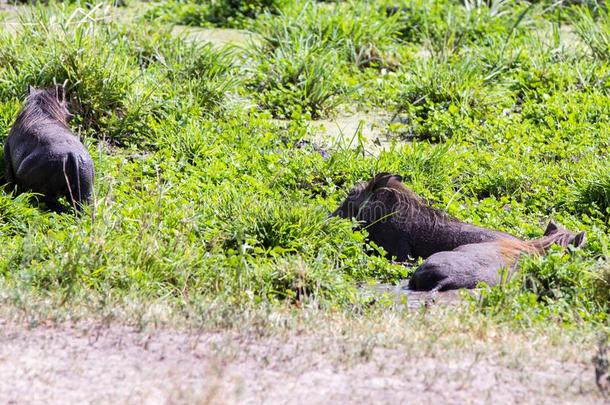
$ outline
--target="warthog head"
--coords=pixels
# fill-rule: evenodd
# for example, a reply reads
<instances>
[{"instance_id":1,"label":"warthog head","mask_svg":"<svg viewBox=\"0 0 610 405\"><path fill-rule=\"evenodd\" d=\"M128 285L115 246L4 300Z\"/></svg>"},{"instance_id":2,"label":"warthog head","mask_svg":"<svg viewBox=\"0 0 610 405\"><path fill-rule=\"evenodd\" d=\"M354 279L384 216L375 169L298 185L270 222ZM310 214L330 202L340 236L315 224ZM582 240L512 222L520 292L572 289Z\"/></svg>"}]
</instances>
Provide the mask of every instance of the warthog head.
<instances>
[{"instance_id":1,"label":"warthog head","mask_svg":"<svg viewBox=\"0 0 610 405\"><path fill-rule=\"evenodd\" d=\"M548 245L548 247L553 244L563 247L570 245L574 247L580 247L584 245L586 241L586 232L575 233L559 226L552 220L548 224L543 236L540 241Z\"/></svg>"},{"instance_id":2,"label":"warthog head","mask_svg":"<svg viewBox=\"0 0 610 405\"><path fill-rule=\"evenodd\" d=\"M338 216L342 218L358 218L361 211L369 202L374 194L379 190L386 187L395 187L399 185L402 186L402 177L398 175L387 173L381 173L376 175L373 179L368 182L362 182L353 187L346 198L339 207L339 208L332 213L331 216Z\"/></svg>"},{"instance_id":3,"label":"warthog head","mask_svg":"<svg viewBox=\"0 0 610 405\"><path fill-rule=\"evenodd\" d=\"M69 112L63 85L57 85L53 87L38 89L28 84L28 94L26 98L26 105L35 105L41 109L39 110L46 113L50 116L67 126L73 115Z\"/></svg>"}]
</instances>

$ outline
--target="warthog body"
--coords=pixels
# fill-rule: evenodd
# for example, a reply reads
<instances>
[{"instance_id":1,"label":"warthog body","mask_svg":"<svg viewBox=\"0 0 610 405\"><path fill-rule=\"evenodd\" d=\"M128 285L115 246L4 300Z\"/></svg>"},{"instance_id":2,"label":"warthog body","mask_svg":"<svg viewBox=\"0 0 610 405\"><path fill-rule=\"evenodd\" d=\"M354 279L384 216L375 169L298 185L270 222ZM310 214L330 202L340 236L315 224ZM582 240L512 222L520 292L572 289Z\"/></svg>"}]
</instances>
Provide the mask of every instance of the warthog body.
<instances>
[{"instance_id":1,"label":"warthog body","mask_svg":"<svg viewBox=\"0 0 610 405\"><path fill-rule=\"evenodd\" d=\"M553 244L566 248L570 243L577 247L582 246L585 241L585 232L575 234L565 229L559 228L551 220L542 238L530 241L523 241L516 239L500 239L496 241L463 245L451 251L437 253L429 257L414 273L409 283L409 290L431 290L442 291L462 288L473 289L479 282L484 282L490 286L496 285L504 280L508 280L517 269L517 262L522 255L545 255Z\"/></svg>"},{"instance_id":2,"label":"warthog body","mask_svg":"<svg viewBox=\"0 0 610 405\"><path fill-rule=\"evenodd\" d=\"M433 208L424 202L411 190L404 185L400 176L384 173L377 175L367 183L362 183L354 187L341 205L332 215L347 218L356 218L369 233L369 239L379 246L383 247L390 256L395 256L397 261L405 261L409 258L426 258L435 253L442 251L450 251L461 245L491 241L499 239L516 239L511 235L465 223Z\"/></svg>"},{"instance_id":3,"label":"warthog body","mask_svg":"<svg viewBox=\"0 0 610 405\"><path fill-rule=\"evenodd\" d=\"M4 157L6 169L6 179L9 185L16 185L19 190L27 190L42 194L45 202L50 209L61 212L64 208L58 203L58 198L63 196L78 209L85 203L89 202L92 194L94 175L93 163L88 151L68 127L69 114L63 95L63 87L59 87L48 89L35 89L30 87L24 105L18 115L4 146Z\"/></svg>"}]
</instances>

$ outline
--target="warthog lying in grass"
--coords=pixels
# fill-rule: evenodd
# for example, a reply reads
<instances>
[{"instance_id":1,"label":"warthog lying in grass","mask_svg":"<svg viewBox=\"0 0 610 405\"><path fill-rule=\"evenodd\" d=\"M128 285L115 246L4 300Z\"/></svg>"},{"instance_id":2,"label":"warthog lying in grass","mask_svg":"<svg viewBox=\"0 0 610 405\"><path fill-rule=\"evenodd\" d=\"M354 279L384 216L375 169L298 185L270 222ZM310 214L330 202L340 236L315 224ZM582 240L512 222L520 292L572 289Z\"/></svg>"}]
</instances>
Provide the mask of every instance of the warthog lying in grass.
<instances>
[{"instance_id":1,"label":"warthog lying in grass","mask_svg":"<svg viewBox=\"0 0 610 405\"><path fill-rule=\"evenodd\" d=\"M585 242L585 231L577 234L558 227L552 220L548 225L543 237L539 239L528 241L523 241L516 239L500 239L495 241L463 245L451 251L439 252L429 257L414 273L409 283L409 289L426 291L430 290L441 291L463 288L474 289L479 282L484 282L491 286L498 284L504 279L508 280L516 270L518 259L523 255L545 255L553 244L566 248L570 244L576 247L582 246Z\"/></svg>"},{"instance_id":2,"label":"warthog lying in grass","mask_svg":"<svg viewBox=\"0 0 610 405\"><path fill-rule=\"evenodd\" d=\"M517 239L511 235L465 223L431 207L423 201L411 190L404 185L400 176L386 173L380 173L367 183L362 183L354 187L341 205L332 215L347 218L356 218L368 232L369 239L386 250L389 255L395 256L398 261L406 261L409 257L414 258L420 257L425 258L437 252L452 250L461 245L491 241L499 239Z\"/></svg>"},{"instance_id":3,"label":"warthog lying in grass","mask_svg":"<svg viewBox=\"0 0 610 405\"><path fill-rule=\"evenodd\" d=\"M94 174L93 163L88 151L68 127L68 121L70 117L62 86L46 89L36 89L30 86L24 104L15 121L4 146L4 157L6 169L6 178L9 185L16 185L19 190L29 190L43 195L43 200L51 210L60 211L65 209L58 203L58 198L63 196L79 210L82 203L89 203L92 193Z\"/></svg>"}]
</instances>

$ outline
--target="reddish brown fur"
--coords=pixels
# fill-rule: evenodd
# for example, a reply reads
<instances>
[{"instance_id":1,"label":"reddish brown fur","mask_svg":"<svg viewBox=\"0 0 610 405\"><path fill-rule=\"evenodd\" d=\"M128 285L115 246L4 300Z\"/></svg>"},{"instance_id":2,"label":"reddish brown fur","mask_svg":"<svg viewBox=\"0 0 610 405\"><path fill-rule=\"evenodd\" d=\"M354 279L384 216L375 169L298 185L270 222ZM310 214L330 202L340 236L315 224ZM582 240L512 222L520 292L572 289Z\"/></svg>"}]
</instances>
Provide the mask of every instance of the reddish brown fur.
<instances>
[{"instance_id":1,"label":"reddish brown fur","mask_svg":"<svg viewBox=\"0 0 610 405\"><path fill-rule=\"evenodd\" d=\"M510 278L513 273L518 270L517 265L519 258L523 255L537 256L546 255L547 251L554 245L565 247L569 245L580 248L585 242L585 232L577 234L558 227L552 220L547 227L543 237L529 241L525 241L509 238L501 238L494 241L462 245L451 251L439 252L430 256L414 273L409 283L409 288L416 290L437 290L441 291L462 288L475 288L479 283L483 282L491 286L498 284L506 277Z\"/></svg>"},{"instance_id":2,"label":"reddish brown fur","mask_svg":"<svg viewBox=\"0 0 610 405\"><path fill-rule=\"evenodd\" d=\"M367 183L361 183L354 187L340 206L332 215L348 218L355 218L368 234L369 240L384 248L388 255L395 257L399 261L405 261L410 258L427 257L437 252L452 250L461 245L472 243L488 242L502 238L513 238L509 234L468 224L432 207L403 184L400 176L387 173L379 173Z\"/></svg>"},{"instance_id":3,"label":"reddish brown fur","mask_svg":"<svg viewBox=\"0 0 610 405\"><path fill-rule=\"evenodd\" d=\"M502 238L496 242L498 246L500 253L509 261L518 259L520 255L524 253L531 254L536 254L541 252L532 246L530 242L523 241L518 239L512 239Z\"/></svg>"},{"instance_id":4,"label":"reddish brown fur","mask_svg":"<svg viewBox=\"0 0 610 405\"><path fill-rule=\"evenodd\" d=\"M574 235L570 232L566 230L560 230L553 233L534 240L524 241L517 239L501 239L496 242L501 254L509 261L511 266L522 254L533 255L539 255L544 256L553 245L557 245L563 247L567 247Z\"/></svg>"}]
</instances>

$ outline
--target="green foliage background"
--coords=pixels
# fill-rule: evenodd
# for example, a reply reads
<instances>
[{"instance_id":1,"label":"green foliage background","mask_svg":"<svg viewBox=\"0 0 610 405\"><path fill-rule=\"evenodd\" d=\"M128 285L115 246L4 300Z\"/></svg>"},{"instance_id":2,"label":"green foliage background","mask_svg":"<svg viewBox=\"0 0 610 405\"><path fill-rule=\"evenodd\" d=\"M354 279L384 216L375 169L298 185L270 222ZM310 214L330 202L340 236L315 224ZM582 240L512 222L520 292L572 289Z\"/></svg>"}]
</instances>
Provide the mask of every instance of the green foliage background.
<instances>
[{"instance_id":1,"label":"green foliage background","mask_svg":"<svg viewBox=\"0 0 610 405\"><path fill-rule=\"evenodd\" d=\"M528 323L558 319L566 323L607 322L610 297L608 254L610 206L610 19L606 4L561 5L549 2L419 0L322 2L266 0L246 1L219 0L208 2L169 1L148 3L132 2L121 8L106 4L64 3L17 7L4 12L0 43L0 135L7 136L28 84L43 86L65 82L76 117L72 126L92 152L96 166L96 201L83 217L52 214L38 208L33 195L16 196L6 189L0 196L0 286L11 295L60 296L63 301L85 297L100 305L114 298L163 299L179 305L196 302L214 303L236 309L252 306L304 303L325 308L367 308L356 286L373 281L396 282L413 270L387 261L365 242L365 232L353 231L351 221L328 218L350 187L380 171L398 172L417 193L462 220L532 238L540 235L549 216L573 230L587 230L589 243L585 249L567 254L557 251L545 258L524 260L522 274L508 285L487 290L472 308L496 317ZM385 111L396 118L383 129L393 141L392 147L372 156L363 143L322 145L331 156L325 160L315 147L298 147L321 136L311 121L348 111ZM254 33L246 44L220 47L177 32L174 25L243 29Z\"/></svg>"}]
</instances>

